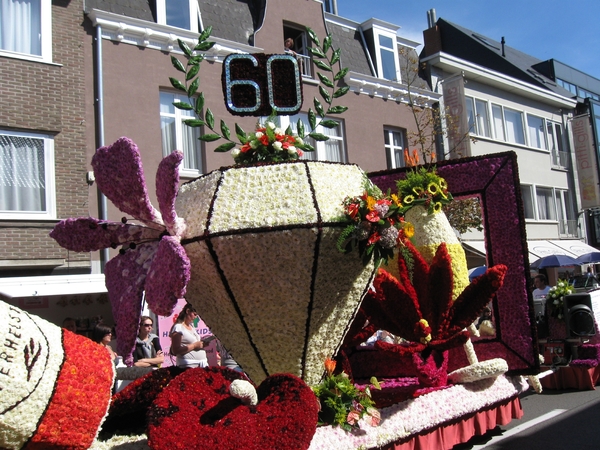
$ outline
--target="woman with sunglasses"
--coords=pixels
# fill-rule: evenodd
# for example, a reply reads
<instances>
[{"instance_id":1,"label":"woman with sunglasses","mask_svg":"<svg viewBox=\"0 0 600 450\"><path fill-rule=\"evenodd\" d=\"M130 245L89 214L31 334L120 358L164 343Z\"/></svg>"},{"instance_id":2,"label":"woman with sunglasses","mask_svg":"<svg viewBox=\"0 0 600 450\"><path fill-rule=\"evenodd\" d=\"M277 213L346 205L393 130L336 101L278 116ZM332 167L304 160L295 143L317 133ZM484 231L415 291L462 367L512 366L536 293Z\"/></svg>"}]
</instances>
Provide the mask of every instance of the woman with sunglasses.
<instances>
[{"instance_id":1,"label":"woman with sunglasses","mask_svg":"<svg viewBox=\"0 0 600 450\"><path fill-rule=\"evenodd\" d=\"M92 332L92 340L106 348L106 350L110 353L112 362L116 362L117 355L114 351L110 345L112 338L112 329L106 325L100 323L95 326Z\"/></svg>"},{"instance_id":2,"label":"woman with sunglasses","mask_svg":"<svg viewBox=\"0 0 600 450\"><path fill-rule=\"evenodd\" d=\"M137 338L136 339L136 345L134 355L134 366L143 367L159 367L164 361L164 356L158 335L152 333L153 325L153 320L148 316L142 316L140 320L140 326Z\"/></svg>"},{"instance_id":3,"label":"woman with sunglasses","mask_svg":"<svg viewBox=\"0 0 600 450\"><path fill-rule=\"evenodd\" d=\"M192 322L198 317L195 309L191 304L187 303L179 314L176 321L171 330L170 336L172 341L171 348L171 353L176 356L177 362L177 366L185 368L196 367L208 367L208 362L205 350L203 349L204 345Z\"/></svg>"}]
</instances>

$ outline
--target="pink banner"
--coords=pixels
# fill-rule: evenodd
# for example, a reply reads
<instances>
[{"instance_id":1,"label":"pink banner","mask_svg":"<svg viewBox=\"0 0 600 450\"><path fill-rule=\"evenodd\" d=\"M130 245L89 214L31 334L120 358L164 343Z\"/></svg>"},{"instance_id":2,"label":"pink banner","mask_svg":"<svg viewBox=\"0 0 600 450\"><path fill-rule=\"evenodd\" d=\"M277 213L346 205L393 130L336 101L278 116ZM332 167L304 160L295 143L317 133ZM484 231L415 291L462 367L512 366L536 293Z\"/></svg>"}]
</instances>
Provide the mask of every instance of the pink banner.
<instances>
[{"instance_id":1,"label":"pink banner","mask_svg":"<svg viewBox=\"0 0 600 450\"><path fill-rule=\"evenodd\" d=\"M162 367L166 367L175 365L177 359L170 352L171 341L169 334L178 314L186 304L185 300L180 299L175 309L175 313L170 316L158 316L158 333L160 341L165 357ZM212 340L205 348L207 355L209 366L217 366L216 340ZM213 334L210 330L199 316L194 322L194 325L198 333L203 339Z\"/></svg>"}]
</instances>

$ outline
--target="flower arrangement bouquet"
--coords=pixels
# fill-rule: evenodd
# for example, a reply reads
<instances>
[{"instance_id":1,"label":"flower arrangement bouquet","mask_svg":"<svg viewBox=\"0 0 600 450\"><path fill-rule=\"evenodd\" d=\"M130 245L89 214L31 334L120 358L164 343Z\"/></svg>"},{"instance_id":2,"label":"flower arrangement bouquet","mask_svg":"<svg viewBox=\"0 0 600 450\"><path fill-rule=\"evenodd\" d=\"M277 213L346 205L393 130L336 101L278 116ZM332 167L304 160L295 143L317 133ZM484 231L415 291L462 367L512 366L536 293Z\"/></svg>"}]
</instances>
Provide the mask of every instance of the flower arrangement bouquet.
<instances>
[{"instance_id":1,"label":"flower arrangement bouquet","mask_svg":"<svg viewBox=\"0 0 600 450\"><path fill-rule=\"evenodd\" d=\"M442 211L442 206L451 202L454 199L448 190L448 186L446 180L438 175L435 168L431 170L421 167L422 168L407 173L406 179L397 182L399 200L404 206L403 210L407 210L414 206L421 205L427 209L429 214Z\"/></svg>"},{"instance_id":2,"label":"flower arrangement bouquet","mask_svg":"<svg viewBox=\"0 0 600 450\"><path fill-rule=\"evenodd\" d=\"M256 132L238 136L243 145L239 148L233 149L231 153L236 163L244 165L263 162L283 162L297 160L303 155L303 151L315 151L311 145L306 143L288 127L285 131L279 128L270 117L264 124L257 123Z\"/></svg>"},{"instance_id":3,"label":"flower arrangement bouquet","mask_svg":"<svg viewBox=\"0 0 600 450\"><path fill-rule=\"evenodd\" d=\"M352 223L346 227L339 237L337 245L338 249L343 252L348 252L357 246L365 264L373 257L376 265L382 260L386 261L393 257L395 247L406 238L411 238L414 234L414 227L409 223L404 221L402 213L402 205L397 195L391 194L384 195L379 189L371 185L367 187L362 195L358 197L347 197L343 203L345 215Z\"/></svg>"},{"instance_id":4,"label":"flower arrangement bouquet","mask_svg":"<svg viewBox=\"0 0 600 450\"><path fill-rule=\"evenodd\" d=\"M358 421L364 417L371 426L377 426L380 421L380 412L375 408L375 404L371 397L370 388L381 389L376 377L371 378L371 385L360 388L356 387L345 373L334 374L336 363L328 357L325 361L326 375L319 385L311 387L320 403L321 408L318 415L318 425L326 425L339 426L346 431L359 428Z\"/></svg>"},{"instance_id":5,"label":"flower arrangement bouquet","mask_svg":"<svg viewBox=\"0 0 600 450\"><path fill-rule=\"evenodd\" d=\"M562 279L558 279L556 286L551 287L548 293L547 298L547 302L550 301L549 305L550 305L552 317L562 320L563 319L564 301L564 296L568 295L573 293L573 287L569 284L567 280Z\"/></svg>"}]
</instances>

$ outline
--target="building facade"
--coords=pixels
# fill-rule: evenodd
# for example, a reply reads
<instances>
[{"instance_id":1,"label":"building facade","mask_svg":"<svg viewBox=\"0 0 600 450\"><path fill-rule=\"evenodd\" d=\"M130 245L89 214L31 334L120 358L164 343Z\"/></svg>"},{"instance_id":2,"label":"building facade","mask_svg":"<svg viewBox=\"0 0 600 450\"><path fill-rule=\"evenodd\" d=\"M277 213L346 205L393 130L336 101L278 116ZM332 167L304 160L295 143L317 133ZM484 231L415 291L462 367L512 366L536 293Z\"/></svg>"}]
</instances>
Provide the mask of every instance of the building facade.
<instances>
[{"instance_id":1,"label":"building facade","mask_svg":"<svg viewBox=\"0 0 600 450\"><path fill-rule=\"evenodd\" d=\"M45 171L28 176L32 185L45 178L41 204L27 203L24 207L10 203L0 207L0 229L4 235L0 264L3 269L0 288L3 298L25 307L36 296L46 308L34 312L58 322L58 317L49 313L60 302L69 305L59 313L89 318L82 308L103 294L103 263L112 256L109 252L74 254L59 247L47 235L59 219L84 215L120 221L122 214L98 194L90 162L96 149L127 135L140 149L150 196L155 201L154 175L161 159L177 148L185 153L180 175L183 182L233 162L229 154L213 152L221 142L201 142L196 138L209 130L192 129L182 124L191 115L173 106L173 102L188 100L170 84L169 78L180 76L171 63L171 55L183 60L177 39L195 46L199 33L210 25L215 46L207 52L200 68L200 91L218 123L221 119L232 129L236 122L246 131L254 129L258 118L233 116L227 112L221 82L224 57L232 53L285 53L284 41L290 37L301 73L304 102L296 116L279 118L281 126L294 125L298 119L308 123L309 107L314 109L313 98L320 98L320 70L307 48L312 45L306 26L322 40L331 33L333 47L341 49L340 66L350 69L338 86L349 86L350 92L333 103L350 108L343 115L327 117L340 122L335 128L316 130L329 136L328 142L313 142L316 152L305 154L307 158L354 163L369 171L403 166L409 133L416 127L407 95L409 89L430 105L438 101L441 96L431 91L424 82L403 80L403 71L410 62L418 44L398 35L399 26L371 18L360 24L333 14L331 1L325 5L319 0L178 0L82 1L52 1L50 12L42 10L39 16L43 26L41 50L23 50L1 44L2 110L0 124L3 151L20 164L12 143L24 138L33 153L43 153ZM44 9L50 5L48 0L33 0ZM61 282L58 275L67 271L70 278ZM12 180L9 171L3 171L2 180ZM21 188L12 181L11 196ZM24 97L30 108L21 108ZM32 289L42 280L44 288ZM27 163L29 171L38 163ZM50 33L45 22L51 18ZM3 18L15 13L3 11Z\"/></svg>"},{"instance_id":2,"label":"building facade","mask_svg":"<svg viewBox=\"0 0 600 450\"><path fill-rule=\"evenodd\" d=\"M570 92L545 74L540 68L541 61L506 45L503 38L498 41L442 19L433 19L424 34L425 45L421 56L434 91L443 94L443 102L458 119L457 129L473 138L461 143L460 156L474 156L513 150L517 154L528 241L530 262L551 254L565 254L575 257L595 249L586 245L586 229L581 207L581 198L574 161L571 121L576 113L577 101ZM481 256L485 255L485 243L482 233L471 232L462 236L466 248ZM445 142L444 153L455 156L454 143L451 136Z\"/></svg>"}]
</instances>

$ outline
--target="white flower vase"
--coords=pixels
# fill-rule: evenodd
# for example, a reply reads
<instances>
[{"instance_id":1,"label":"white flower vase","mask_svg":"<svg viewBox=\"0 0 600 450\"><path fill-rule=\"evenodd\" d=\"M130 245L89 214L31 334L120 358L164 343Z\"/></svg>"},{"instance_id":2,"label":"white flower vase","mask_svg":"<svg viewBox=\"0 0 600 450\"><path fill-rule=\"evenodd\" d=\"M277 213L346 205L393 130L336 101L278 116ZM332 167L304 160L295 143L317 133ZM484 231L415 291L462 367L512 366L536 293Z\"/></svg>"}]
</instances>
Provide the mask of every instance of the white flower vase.
<instances>
[{"instance_id":1,"label":"white flower vase","mask_svg":"<svg viewBox=\"0 0 600 450\"><path fill-rule=\"evenodd\" d=\"M292 373L302 378L309 384L316 384L322 377L324 359L336 353L351 321L374 276L375 269L372 263L364 267L357 252L343 254L336 249L336 241L346 223L342 202L346 196L358 196L363 194L365 174L358 166L332 163L306 162L227 168L212 172L180 188L176 207L179 215L185 219L187 226L182 242L190 259L192 271L186 297L197 309L202 318L255 383L274 373Z\"/></svg>"}]
</instances>

